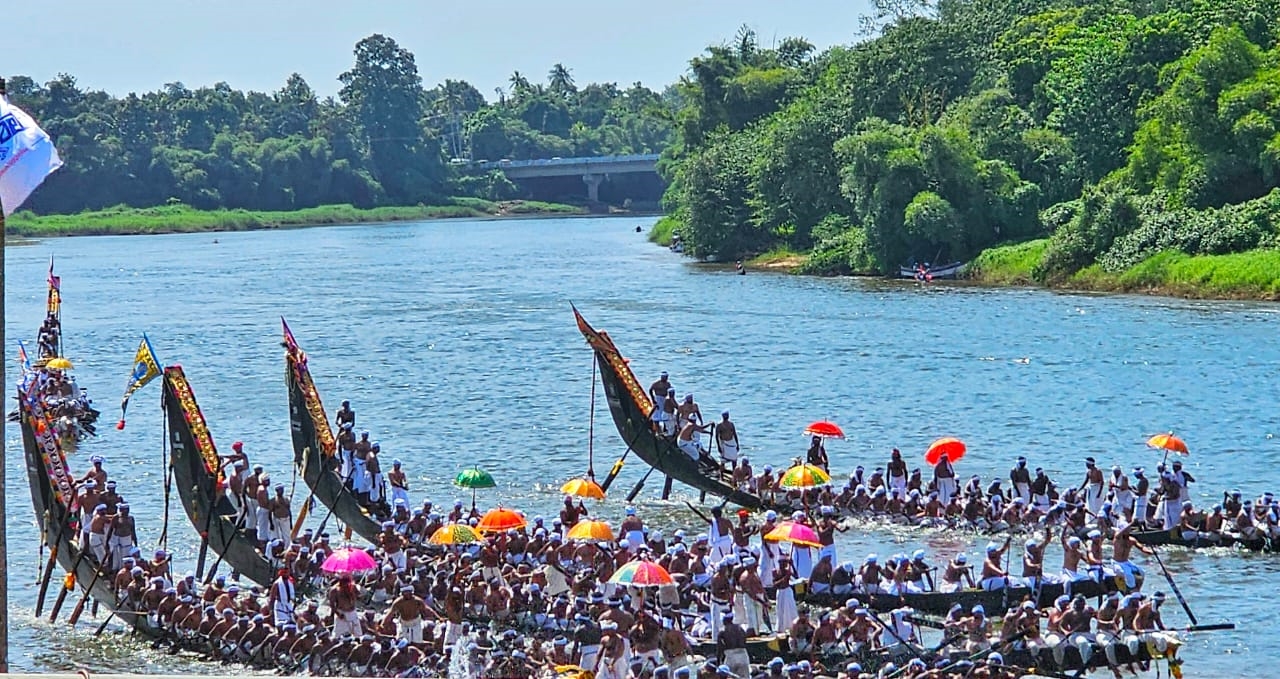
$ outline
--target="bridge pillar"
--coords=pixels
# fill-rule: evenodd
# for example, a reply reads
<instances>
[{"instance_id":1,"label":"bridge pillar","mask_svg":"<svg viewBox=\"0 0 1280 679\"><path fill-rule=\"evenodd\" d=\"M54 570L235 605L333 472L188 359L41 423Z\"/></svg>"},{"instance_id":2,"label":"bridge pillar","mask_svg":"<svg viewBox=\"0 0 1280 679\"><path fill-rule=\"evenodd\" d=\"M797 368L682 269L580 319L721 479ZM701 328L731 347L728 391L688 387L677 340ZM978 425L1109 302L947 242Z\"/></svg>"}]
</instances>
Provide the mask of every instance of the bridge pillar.
<instances>
[{"instance_id":1,"label":"bridge pillar","mask_svg":"<svg viewBox=\"0 0 1280 679\"><path fill-rule=\"evenodd\" d=\"M583 175L582 178L587 187L588 193L588 198L589 202L594 203L599 202L598 191L600 185L605 178L605 175L588 173Z\"/></svg>"}]
</instances>

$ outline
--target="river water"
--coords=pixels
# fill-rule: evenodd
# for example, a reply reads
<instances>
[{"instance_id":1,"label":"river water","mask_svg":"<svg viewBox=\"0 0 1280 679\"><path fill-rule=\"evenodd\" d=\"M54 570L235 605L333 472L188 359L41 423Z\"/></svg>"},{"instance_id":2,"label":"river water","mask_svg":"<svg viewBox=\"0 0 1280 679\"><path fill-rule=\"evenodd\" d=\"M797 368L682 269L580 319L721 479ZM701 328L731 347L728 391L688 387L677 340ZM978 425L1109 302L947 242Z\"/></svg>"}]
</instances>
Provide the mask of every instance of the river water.
<instances>
[{"instance_id":1,"label":"river water","mask_svg":"<svg viewBox=\"0 0 1280 679\"><path fill-rule=\"evenodd\" d=\"M291 454L279 321L285 315L305 350L330 413L347 397L388 456L405 460L414 494L445 503L464 496L447 483L463 465L477 464L493 473L500 485L479 498L550 514L561 482L586 470L592 357L573 324L570 301L616 340L645 384L666 369L679 393L693 392L707 415L729 408L753 463L781 466L807 447L800 430L812 419L828 418L842 425L850 438L827 445L835 471L881 465L896 445L913 461L938 436L960 436L970 447L959 473L1003 476L1019 454L1063 483L1079 483L1086 455L1109 465L1154 467L1160 457L1143 446L1148 435L1172 429L1188 441L1196 501L1210 503L1232 486L1251 496L1280 487L1280 426L1276 415L1280 306L1065 294L1033 290L797 277L759 272L744 276L698 265L649 244L635 229L653 219L585 218L517 221L455 221L239 233L57 239L7 250L6 353L11 367L16 338L32 340L43 313L46 270L52 254L63 281L66 351L103 414L100 438L83 445L72 464L100 452L140 520L144 546L154 546L164 510L159 392L155 384L135 396L125 431L114 430L118 401L141 332L147 332L162 363L182 363L222 449L241 438L251 456L288 484ZM1185 649L1187 676L1250 676L1257 663L1280 656L1280 637L1272 629L1280 556L1168 551L1165 559L1201 623L1235 621L1237 632L1196 634ZM42 671L86 666L96 670L217 671L221 668L154 654L127 640L91 637L92 622L69 634L65 623L32 622L38 554L16 426L6 428L14 669ZM976 535L878 529L843 534L842 559L926 547L935 561L986 542ZM651 524L693 526L681 491L667 504L657 499L662 483L654 476L637 503ZM596 405L594 448L596 472L605 474L623 448L602 401ZM169 543L183 571L194 563L197 540L174 496ZM620 499L641 476L643 464L632 458L600 513L616 521L623 513ZM1189 624L1171 596L1164 615L1171 626ZM1148 588L1168 590L1153 562L1148 570Z\"/></svg>"}]
</instances>

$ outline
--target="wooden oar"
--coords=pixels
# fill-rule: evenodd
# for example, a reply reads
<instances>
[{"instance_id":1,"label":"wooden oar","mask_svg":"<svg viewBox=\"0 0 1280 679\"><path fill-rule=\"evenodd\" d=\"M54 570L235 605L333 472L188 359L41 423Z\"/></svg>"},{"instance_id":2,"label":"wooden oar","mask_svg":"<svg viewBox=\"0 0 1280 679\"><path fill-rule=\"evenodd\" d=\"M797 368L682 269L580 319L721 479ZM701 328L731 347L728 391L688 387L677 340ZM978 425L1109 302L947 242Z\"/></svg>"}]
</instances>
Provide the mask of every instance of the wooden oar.
<instances>
[{"instance_id":1,"label":"wooden oar","mask_svg":"<svg viewBox=\"0 0 1280 679\"><path fill-rule=\"evenodd\" d=\"M629 446L624 453L614 464L601 485L602 490L607 491L623 467L626 458L632 450Z\"/></svg>"},{"instance_id":2,"label":"wooden oar","mask_svg":"<svg viewBox=\"0 0 1280 679\"><path fill-rule=\"evenodd\" d=\"M43 569L35 612L35 617L41 617L47 592L54 568L55 568L60 544L64 536L68 522L63 522L59 528L59 532L55 541L51 548L48 561ZM50 513L45 511L45 524L52 519Z\"/></svg>"},{"instance_id":3,"label":"wooden oar","mask_svg":"<svg viewBox=\"0 0 1280 679\"><path fill-rule=\"evenodd\" d=\"M68 573L63 579L63 586L60 590L59 594L56 599L50 617L50 623L55 622L62 606L66 599L68 594L74 587L74 574Z\"/></svg>"},{"instance_id":4,"label":"wooden oar","mask_svg":"<svg viewBox=\"0 0 1280 679\"><path fill-rule=\"evenodd\" d=\"M73 627L77 624L79 618L82 614L86 604L96 583L103 573L103 563L95 563L95 569L94 576L86 588L83 595L77 604L67 622ZM114 530L114 522L106 532L104 542L109 546ZM90 550L87 548L81 552L81 557Z\"/></svg>"},{"instance_id":5,"label":"wooden oar","mask_svg":"<svg viewBox=\"0 0 1280 679\"><path fill-rule=\"evenodd\" d=\"M625 500L629 503L632 502L642 489L646 481L656 468L652 467L647 472L627 496Z\"/></svg>"},{"instance_id":6,"label":"wooden oar","mask_svg":"<svg viewBox=\"0 0 1280 679\"><path fill-rule=\"evenodd\" d=\"M209 532L211 529L213 517L215 513L213 504L211 501L206 519L204 528L201 532L201 542L198 555L196 574L198 578L203 578L204 567L207 556L209 537ZM198 497L199 489L197 485L192 491L194 495Z\"/></svg>"},{"instance_id":7,"label":"wooden oar","mask_svg":"<svg viewBox=\"0 0 1280 679\"><path fill-rule=\"evenodd\" d=\"M1165 566L1156 548L1152 545L1151 552L1157 562L1164 576L1192 624L1192 626L1198 626L1198 621L1189 606L1184 597Z\"/></svg>"}]
</instances>

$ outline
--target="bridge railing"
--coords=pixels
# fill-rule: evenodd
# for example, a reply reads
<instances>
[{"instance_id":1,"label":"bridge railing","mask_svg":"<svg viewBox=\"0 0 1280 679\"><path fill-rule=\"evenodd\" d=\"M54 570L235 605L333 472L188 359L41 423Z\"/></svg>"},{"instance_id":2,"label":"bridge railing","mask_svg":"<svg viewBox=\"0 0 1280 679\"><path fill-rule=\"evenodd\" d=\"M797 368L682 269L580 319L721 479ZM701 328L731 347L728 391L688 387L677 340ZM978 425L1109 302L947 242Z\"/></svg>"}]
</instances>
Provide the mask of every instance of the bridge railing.
<instances>
[{"instance_id":1,"label":"bridge railing","mask_svg":"<svg viewBox=\"0 0 1280 679\"><path fill-rule=\"evenodd\" d=\"M655 162L660 158L660 154L631 154L625 155L590 157L553 158L549 159L483 161L475 164L482 169L498 169L536 167L592 165L603 165L639 162L650 163Z\"/></svg>"}]
</instances>

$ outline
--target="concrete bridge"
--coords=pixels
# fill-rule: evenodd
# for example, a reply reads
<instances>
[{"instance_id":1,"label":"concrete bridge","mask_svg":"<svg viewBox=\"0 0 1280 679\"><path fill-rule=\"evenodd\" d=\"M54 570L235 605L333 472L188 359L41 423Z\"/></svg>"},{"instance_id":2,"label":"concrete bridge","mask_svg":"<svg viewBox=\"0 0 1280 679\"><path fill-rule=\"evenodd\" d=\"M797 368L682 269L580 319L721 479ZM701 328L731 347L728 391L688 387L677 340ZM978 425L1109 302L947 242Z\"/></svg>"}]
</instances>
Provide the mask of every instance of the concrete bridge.
<instances>
[{"instance_id":1,"label":"concrete bridge","mask_svg":"<svg viewBox=\"0 0 1280 679\"><path fill-rule=\"evenodd\" d=\"M588 190L588 199L592 202L598 202L600 184L609 174L656 173L659 154L634 154L613 156L541 159L517 161L505 160L480 162L473 165L483 170L501 170L510 179L520 179L580 175Z\"/></svg>"}]
</instances>

